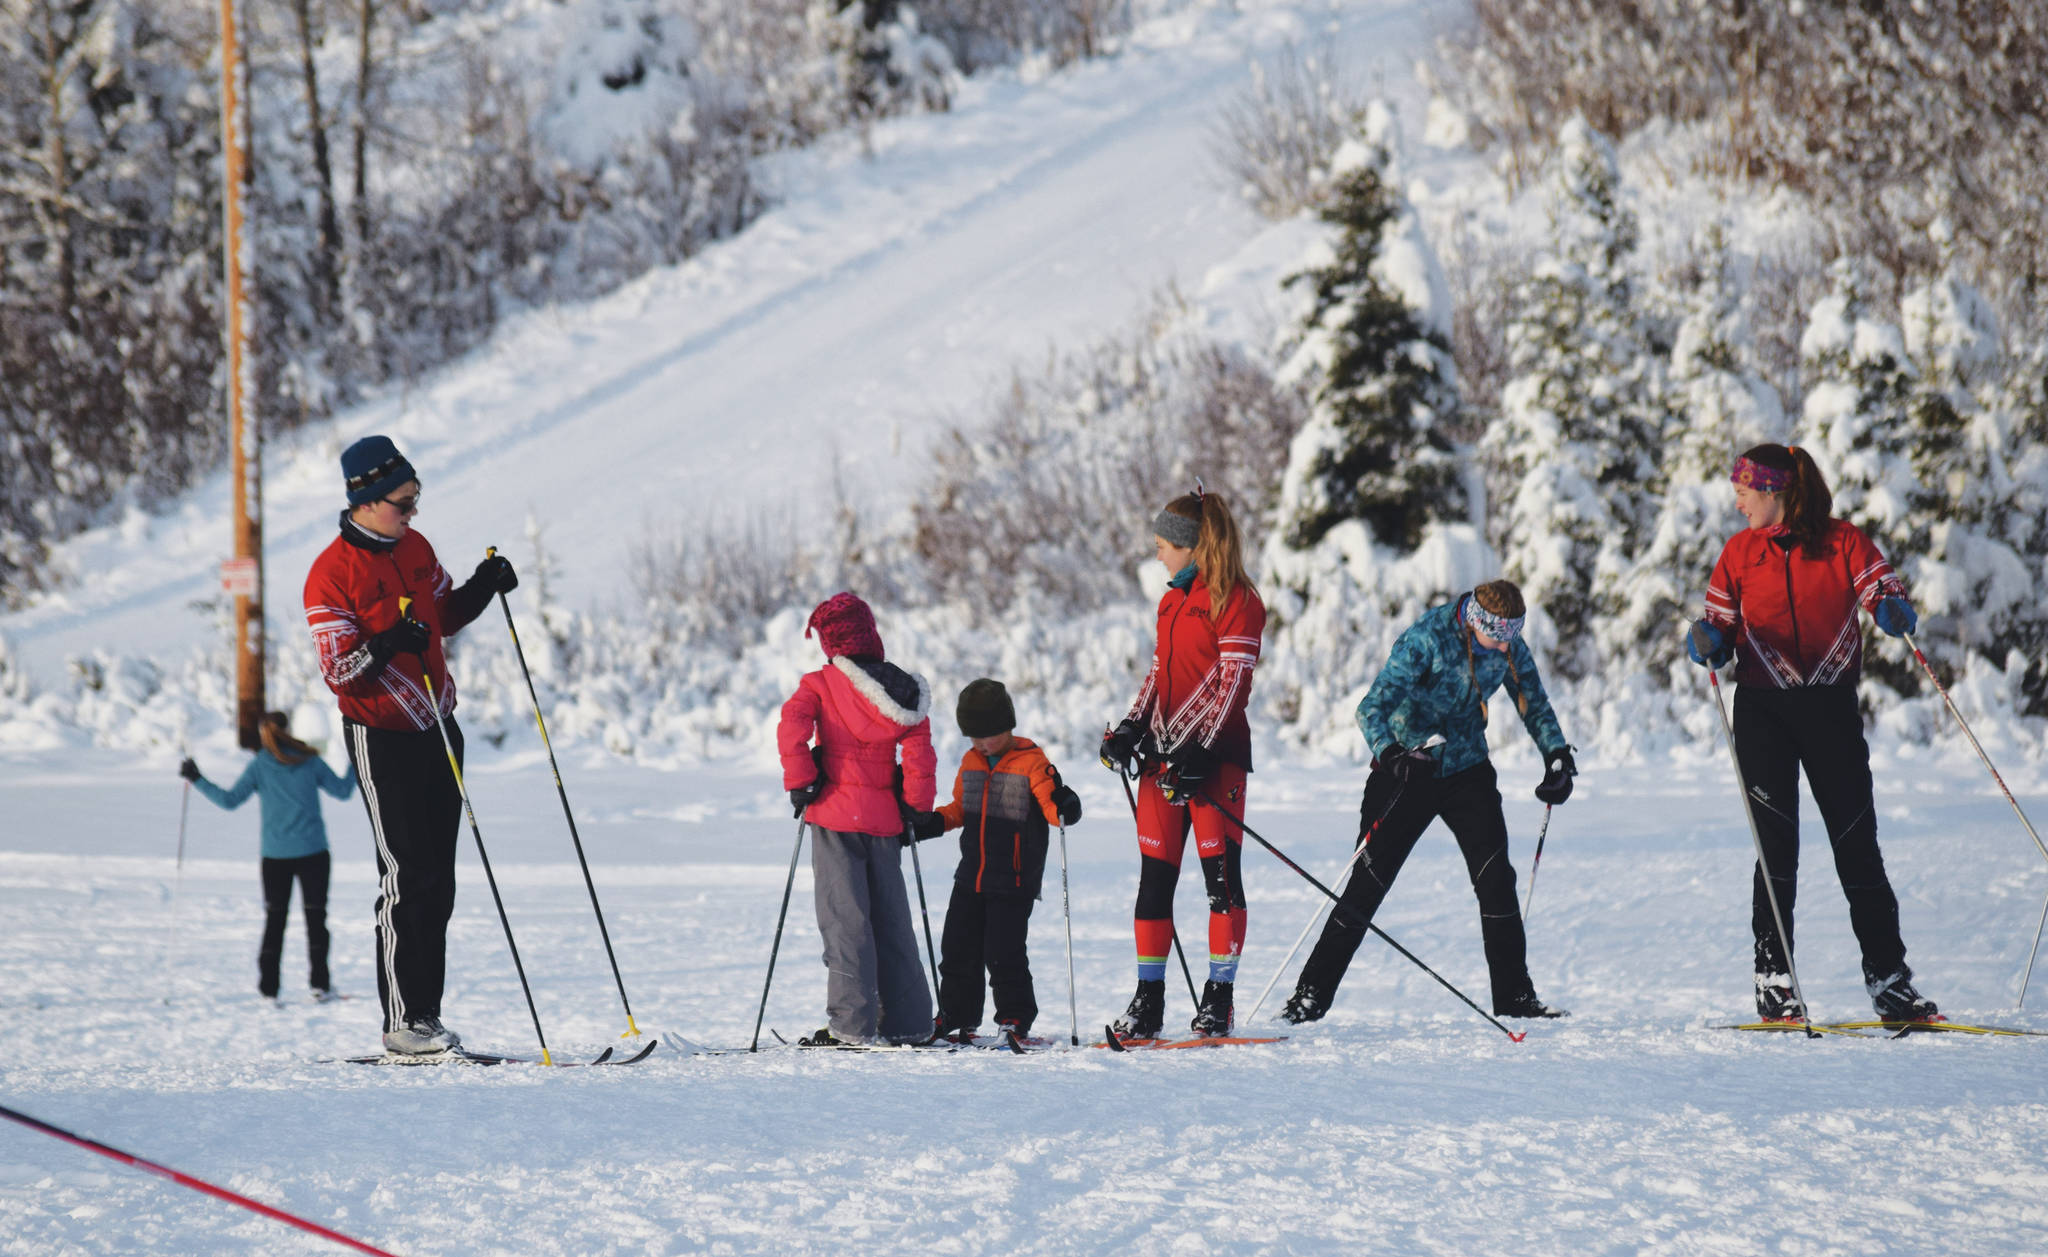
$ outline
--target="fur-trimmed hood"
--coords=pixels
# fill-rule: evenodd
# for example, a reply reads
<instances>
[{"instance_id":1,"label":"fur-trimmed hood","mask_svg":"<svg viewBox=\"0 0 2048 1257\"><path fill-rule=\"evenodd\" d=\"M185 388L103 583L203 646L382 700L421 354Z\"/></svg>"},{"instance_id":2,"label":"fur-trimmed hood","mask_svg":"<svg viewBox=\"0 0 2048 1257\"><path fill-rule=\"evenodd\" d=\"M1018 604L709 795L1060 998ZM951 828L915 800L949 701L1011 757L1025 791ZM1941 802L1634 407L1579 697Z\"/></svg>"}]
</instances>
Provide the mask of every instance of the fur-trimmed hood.
<instances>
[{"instance_id":1,"label":"fur-trimmed hood","mask_svg":"<svg viewBox=\"0 0 2048 1257\"><path fill-rule=\"evenodd\" d=\"M880 714L900 726L911 727L928 718L930 707L930 690L924 678L881 660L836 656L829 661Z\"/></svg>"}]
</instances>

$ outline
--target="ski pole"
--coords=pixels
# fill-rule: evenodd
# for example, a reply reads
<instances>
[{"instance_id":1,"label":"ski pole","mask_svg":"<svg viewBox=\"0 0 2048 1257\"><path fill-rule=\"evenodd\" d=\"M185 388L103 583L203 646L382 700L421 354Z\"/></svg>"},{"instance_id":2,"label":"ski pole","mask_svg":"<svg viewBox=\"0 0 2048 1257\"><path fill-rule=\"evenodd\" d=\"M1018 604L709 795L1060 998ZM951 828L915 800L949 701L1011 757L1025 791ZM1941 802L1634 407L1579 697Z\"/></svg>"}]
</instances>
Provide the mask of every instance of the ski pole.
<instances>
[{"instance_id":1,"label":"ski pole","mask_svg":"<svg viewBox=\"0 0 2048 1257\"><path fill-rule=\"evenodd\" d=\"M1238 827L1242 833L1256 840L1284 864L1320 891L1332 902L1334 914L1353 926L1376 934L1402 955L1424 971L1514 1042L1522 1042L1527 1034L1512 1031L1493 1015L1488 1013L1440 974L1396 941L1375 923L1362 917L1325 885L1234 814L1198 790L1193 800L1218 812Z\"/></svg>"},{"instance_id":2,"label":"ski pole","mask_svg":"<svg viewBox=\"0 0 2048 1257\"><path fill-rule=\"evenodd\" d=\"M931 966L934 1001L936 1002L939 978L939 972L934 950L926 896L917 844L914 835L906 828L905 835L909 842L923 925L928 960Z\"/></svg>"},{"instance_id":3,"label":"ski pole","mask_svg":"<svg viewBox=\"0 0 2048 1257\"><path fill-rule=\"evenodd\" d=\"M232 1203L251 1211L374 1257L396 1257L389 1252L209 1182L72 1132L0 1104L0 1116L63 1141L218 1199Z\"/></svg>"},{"instance_id":4,"label":"ski pole","mask_svg":"<svg viewBox=\"0 0 2048 1257\"><path fill-rule=\"evenodd\" d=\"M1068 863L1065 828L1062 824L1059 828L1061 863L1063 916L1065 921L1066 949L1069 973L1070 1017L1070 1044L1078 1047L1078 1019L1069 884Z\"/></svg>"},{"instance_id":5,"label":"ski pole","mask_svg":"<svg viewBox=\"0 0 2048 1257\"><path fill-rule=\"evenodd\" d=\"M1980 759L2044 857L2048 860L2048 847L2029 820L1965 720L1946 687L1941 682L1911 633L1902 636L1941 696Z\"/></svg>"},{"instance_id":6,"label":"ski pole","mask_svg":"<svg viewBox=\"0 0 2048 1257\"><path fill-rule=\"evenodd\" d=\"M179 819L169 931L165 946L164 965L169 970L176 955L180 905L182 894L182 862L184 852L191 783L188 779L183 784ZM162 1002L167 1005L171 1002L170 991L174 980L167 979ZM181 760L187 757L181 741Z\"/></svg>"},{"instance_id":7,"label":"ski pole","mask_svg":"<svg viewBox=\"0 0 2048 1257\"><path fill-rule=\"evenodd\" d=\"M1199 1009L1201 1001L1194 988L1191 973L1177 929L1177 924L1169 920L1173 945L1193 1004ZM1135 823L1138 818L1136 801L1130 778L1120 768L1117 773L1122 782Z\"/></svg>"},{"instance_id":8,"label":"ski pole","mask_svg":"<svg viewBox=\"0 0 2048 1257\"><path fill-rule=\"evenodd\" d=\"M796 840L774 936L768 968L753 1038L749 1048L749 1052L758 1052L759 1036L765 1015L765 1010L784 926L793 888L793 882L804 838L805 822L800 815L798 819Z\"/></svg>"},{"instance_id":9,"label":"ski pole","mask_svg":"<svg viewBox=\"0 0 2048 1257\"><path fill-rule=\"evenodd\" d=\"M553 1064L529 983L518 952L504 904L486 851L458 761L441 712L425 658L421 655L421 675L444 747L501 922L536 1032L540 1047L543 1066ZM408 616L412 598L403 596L400 600L401 616Z\"/></svg>"},{"instance_id":10,"label":"ski pole","mask_svg":"<svg viewBox=\"0 0 2048 1257\"><path fill-rule=\"evenodd\" d=\"M546 727L537 693L509 607L509 602L502 589L498 595L532 703L536 724L549 758L551 770L596 918L628 1024L628 1031L620 1037L639 1037L640 1032L632 1012L589 867ZM495 546L487 548L487 558L497 557Z\"/></svg>"},{"instance_id":11,"label":"ski pole","mask_svg":"<svg viewBox=\"0 0 2048 1257\"><path fill-rule=\"evenodd\" d=\"M1718 678L1718 670L1710 664L1708 668L1712 691L1724 730L1725 740L1751 832L1756 853L1758 870L1762 877L1795 997L1800 1009L1802 1023L1809 1038L1819 1038L1819 1033L1813 1029L1810 1013L1796 969L1791 940L1775 891L1754 809L1736 748L1732 725ZM1699 658L1711 658L1716 647L1708 639L1699 624L1690 630L1694 652Z\"/></svg>"},{"instance_id":12,"label":"ski pole","mask_svg":"<svg viewBox=\"0 0 2048 1257\"><path fill-rule=\"evenodd\" d=\"M2024 999L2031 980L2031 974L2040 945L2044 929L2048 929L2048 899L2044 899L2044 904L2040 921L2034 941L2030 951L2016 1007L2024 1008Z\"/></svg>"},{"instance_id":13,"label":"ski pole","mask_svg":"<svg viewBox=\"0 0 2048 1257\"><path fill-rule=\"evenodd\" d=\"M1547 804L1531 866L1529 883L1522 914L1525 925L1528 919L1533 898L1537 874L1553 810L1553 805Z\"/></svg>"}]
</instances>

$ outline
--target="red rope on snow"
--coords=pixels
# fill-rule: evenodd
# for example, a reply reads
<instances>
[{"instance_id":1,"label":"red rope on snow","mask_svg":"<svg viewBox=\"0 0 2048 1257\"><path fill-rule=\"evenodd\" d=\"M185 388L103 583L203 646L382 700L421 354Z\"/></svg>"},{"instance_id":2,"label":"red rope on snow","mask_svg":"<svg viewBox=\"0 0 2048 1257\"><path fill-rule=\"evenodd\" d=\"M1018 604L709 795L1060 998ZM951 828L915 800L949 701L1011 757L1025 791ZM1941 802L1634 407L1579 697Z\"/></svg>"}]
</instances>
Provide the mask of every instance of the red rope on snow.
<instances>
[{"instance_id":1,"label":"red rope on snow","mask_svg":"<svg viewBox=\"0 0 2048 1257\"><path fill-rule=\"evenodd\" d=\"M0 1104L0 1116L138 1169L154 1174L200 1192L241 1206L252 1211L375 1257L393 1257L397 1255L176 1170L78 1135Z\"/></svg>"}]
</instances>

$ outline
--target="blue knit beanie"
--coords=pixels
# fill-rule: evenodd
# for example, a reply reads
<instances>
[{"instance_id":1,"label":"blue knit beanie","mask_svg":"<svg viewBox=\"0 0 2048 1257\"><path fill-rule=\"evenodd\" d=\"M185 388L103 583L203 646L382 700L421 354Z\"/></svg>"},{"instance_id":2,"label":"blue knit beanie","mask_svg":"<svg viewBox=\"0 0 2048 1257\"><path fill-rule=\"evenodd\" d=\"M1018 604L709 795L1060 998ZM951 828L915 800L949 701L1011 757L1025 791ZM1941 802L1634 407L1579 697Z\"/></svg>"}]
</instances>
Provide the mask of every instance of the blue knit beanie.
<instances>
[{"instance_id":1,"label":"blue knit beanie","mask_svg":"<svg viewBox=\"0 0 2048 1257\"><path fill-rule=\"evenodd\" d=\"M385 435L371 435L359 439L341 454L341 466L345 481L348 504L354 506L378 500L394 489L416 478L415 469Z\"/></svg>"}]
</instances>

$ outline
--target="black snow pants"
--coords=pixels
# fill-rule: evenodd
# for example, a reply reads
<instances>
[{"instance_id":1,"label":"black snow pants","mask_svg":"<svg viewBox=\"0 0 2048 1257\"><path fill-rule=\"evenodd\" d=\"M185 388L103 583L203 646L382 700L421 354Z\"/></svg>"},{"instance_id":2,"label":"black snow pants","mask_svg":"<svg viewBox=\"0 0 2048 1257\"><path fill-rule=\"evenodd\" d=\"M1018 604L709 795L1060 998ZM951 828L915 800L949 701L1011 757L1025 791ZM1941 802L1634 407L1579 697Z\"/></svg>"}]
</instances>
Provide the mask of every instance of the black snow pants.
<instances>
[{"instance_id":1,"label":"black snow pants","mask_svg":"<svg viewBox=\"0 0 2048 1257\"><path fill-rule=\"evenodd\" d=\"M983 894L956 882L949 903L941 941L939 1005L942 1029L951 1030L978 1027L983 1013L983 971L993 995L995 1021L1015 1023L1020 1034L1029 1032L1038 1012L1027 950L1028 921L1036 900L1022 894Z\"/></svg>"},{"instance_id":2,"label":"black snow pants","mask_svg":"<svg viewBox=\"0 0 2048 1257\"><path fill-rule=\"evenodd\" d=\"M1836 868L1862 955L1866 979L1899 973L1906 963L1897 903L1877 844L1872 775L1854 683L1783 689L1747 685L1736 688L1733 719L1736 747L1769 874L1789 933L1797 934L1793 921L1799 853L1798 778L1802 766L1830 840ZM1785 945L1779 940L1761 866L1753 872L1752 921L1757 973L1786 974Z\"/></svg>"},{"instance_id":3,"label":"black snow pants","mask_svg":"<svg viewBox=\"0 0 2048 1257\"><path fill-rule=\"evenodd\" d=\"M305 856L292 858L262 858L259 865L266 909L265 926L259 950L259 991L266 997L276 997L280 986L280 966L293 882L298 882L306 929L310 987L315 990L329 989L329 932L325 921L332 859L326 850Z\"/></svg>"},{"instance_id":4,"label":"black snow pants","mask_svg":"<svg viewBox=\"0 0 2048 1257\"><path fill-rule=\"evenodd\" d=\"M1507 831L1494 766L1485 761L1449 776L1415 780L1404 786L1389 772L1376 766L1368 778L1361 801L1359 842L1366 846L1339 898L1359 921L1370 922L1411 851L1432 821L1441 817L1450 829L1464 857L1481 916L1482 936L1496 1009L1534 991L1526 966L1526 942L1516 891L1516 875L1509 860ZM1300 976L1300 986L1320 993L1327 1008L1367 930L1333 910Z\"/></svg>"},{"instance_id":5,"label":"black snow pants","mask_svg":"<svg viewBox=\"0 0 2048 1257\"><path fill-rule=\"evenodd\" d=\"M375 910L378 987L386 1032L402 1028L408 1021L440 1015L444 979L446 934L455 899L455 860L461 817L461 796L438 730L388 731L345 721L345 733L372 828L379 880ZM462 733L451 716L444 721L459 765L463 751Z\"/></svg>"}]
</instances>

